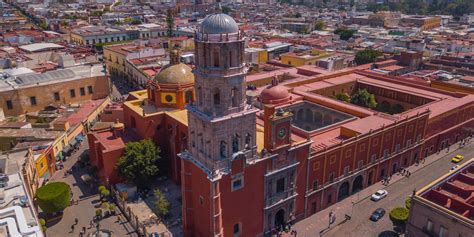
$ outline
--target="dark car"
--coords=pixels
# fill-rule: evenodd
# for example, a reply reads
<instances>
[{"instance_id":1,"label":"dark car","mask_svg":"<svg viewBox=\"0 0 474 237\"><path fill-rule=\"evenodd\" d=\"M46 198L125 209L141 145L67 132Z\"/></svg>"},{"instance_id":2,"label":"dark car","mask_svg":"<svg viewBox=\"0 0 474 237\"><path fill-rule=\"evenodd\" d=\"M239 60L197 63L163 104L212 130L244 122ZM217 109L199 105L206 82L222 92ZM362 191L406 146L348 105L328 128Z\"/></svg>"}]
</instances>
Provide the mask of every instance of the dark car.
<instances>
[{"instance_id":1,"label":"dark car","mask_svg":"<svg viewBox=\"0 0 474 237\"><path fill-rule=\"evenodd\" d=\"M377 208L372 214L370 217L370 221L371 220L375 222L382 218L385 214L386 211L382 208Z\"/></svg>"}]
</instances>

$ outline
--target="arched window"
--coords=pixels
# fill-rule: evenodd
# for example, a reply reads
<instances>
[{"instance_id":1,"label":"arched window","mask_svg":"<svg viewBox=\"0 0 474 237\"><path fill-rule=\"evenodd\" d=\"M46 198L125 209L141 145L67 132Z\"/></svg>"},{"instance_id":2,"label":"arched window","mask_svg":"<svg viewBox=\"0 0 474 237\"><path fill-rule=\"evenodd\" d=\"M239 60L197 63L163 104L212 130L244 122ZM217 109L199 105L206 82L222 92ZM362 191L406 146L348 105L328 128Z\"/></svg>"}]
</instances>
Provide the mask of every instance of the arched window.
<instances>
[{"instance_id":1,"label":"arched window","mask_svg":"<svg viewBox=\"0 0 474 237\"><path fill-rule=\"evenodd\" d=\"M247 133L245 139L245 148L250 148L251 138L251 137L250 133Z\"/></svg>"},{"instance_id":2,"label":"arched window","mask_svg":"<svg viewBox=\"0 0 474 237\"><path fill-rule=\"evenodd\" d=\"M233 153L235 153L239 151L239 142L240 136L238 134L234 134L232 141L232 149Z\"/></svg>"},{"instance_id":3,"label":"arched window","mask_svg":"<svg viewBox=\"0 0 474 237\"><path fill-rule=\"evenodd\" d=\"M232 87L231 95L231 99L232 107L237 107L238 105L238 90L235 86L233 89Z\"/></svg>"},{"instance_id":4,"label":"arched window","mask_svg":"<svg viewBox=\"0 0 474 237\"><path fill-rule=\"evenodd\" d=\"M221 140L219 149L220 155L221 158L226 158L226 143L225 141L222 141Z\"/></svg>"},{"instance_id":5,"label":"arched window","mask_svg":"<svg viewBox=\"0 0 474 237\"><path fill-rule=\"evenodd\" d=\"M220 92L218 88L215 88L213 91L213 97L214 105L220 105Z\"/></svg>"}]
</instances>

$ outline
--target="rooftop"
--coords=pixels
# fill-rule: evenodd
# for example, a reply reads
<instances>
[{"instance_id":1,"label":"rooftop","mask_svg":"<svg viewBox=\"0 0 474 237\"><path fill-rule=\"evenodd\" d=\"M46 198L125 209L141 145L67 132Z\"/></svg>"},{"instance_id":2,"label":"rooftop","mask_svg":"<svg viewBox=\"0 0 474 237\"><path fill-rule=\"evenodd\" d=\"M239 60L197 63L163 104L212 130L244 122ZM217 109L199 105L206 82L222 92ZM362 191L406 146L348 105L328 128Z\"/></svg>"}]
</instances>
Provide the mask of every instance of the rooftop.
<instances>
[{"instance_id":1,"label":"rooftop","mask_svg":"<svg viewBox=\"0 0 474 237\"><path fill-rule=\"evenodd\" d=\"M0 224L0 235L5 236L39 237L44 237L39 225L33 205L32 201L27 192L22 178L19 173L14 173L9 175L8 176L8 180L6 184L8 188L2 188L0 191L2 194L0 198Z\"/></svg>"},{"instance_id":2,"label":"rooftop","mask_svg":"<svg viewBox=\"0 0 474 237\"><path fill-rule=\"evenodd\" d=\"M65 69L60 69L52 71L41 73L31 73L23 74L16 76L12 75L7 72L0 72L0 74L7 78L0 81L0 91L7 91L16 89L21 88L30 87L34 87L43 84L43 85L50 84L79 79L94 77L105 76L105 73L103 69L103 66L99 64L93 65L84 65L72 67Z\"/></svg>"},{"instance_id":3,"label":"rooftop","mask_svg":"<svg viewBox=\"0 0 474 237\"><path fill-rule=\"evenodd\" d=\"M462 165L453 172L446 174L440 178L422 189L416 193L416 197L433 205L432 206L442 210L445 212L458 218L465 219L474 224L474 186L472 185L474 182L474 158Z\"/></svg>"}]
</instances>

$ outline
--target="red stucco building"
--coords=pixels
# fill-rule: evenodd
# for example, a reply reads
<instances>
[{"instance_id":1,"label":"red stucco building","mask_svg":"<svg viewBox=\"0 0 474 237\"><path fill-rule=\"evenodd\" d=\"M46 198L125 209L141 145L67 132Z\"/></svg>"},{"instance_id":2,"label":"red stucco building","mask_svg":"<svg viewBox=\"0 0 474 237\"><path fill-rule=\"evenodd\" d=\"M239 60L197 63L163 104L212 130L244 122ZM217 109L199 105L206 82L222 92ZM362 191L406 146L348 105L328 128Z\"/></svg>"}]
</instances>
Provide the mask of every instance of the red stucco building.
<instances>
[{"instance_id":1,"label":"red stucco building","mask_svg":"<svg viewBox=\"0 0 474 237\"><path fill-rule=\"evenodd\" d=\"M407 167L471 134L474 126L474 96L460 93L447 92L397 77L381 75L370 70L368 65L332 72L309 66L290 68L247 76L244 60L244 38L232 17L224 14L212 14L204 20L195 36L195 67L193 71L176 60L158 74L147 90L131 93L130 99L123 104L123 125L116 123L113 127L88 134L92 163L98 165L101 180L120 181L114 170L115 162L123 151L124 144L129 140L152 138L163 151L162 156L168 160L171 178L182 185L182 205L184 236L269 236L282 225L303 219L396 172L401 167ZM363 88L375 96L378 106L371 109L334 99L336 95L346 93L350 96ZM256 89L248 92L247 84L255 85Z\"/></svg>"}]
</instances>

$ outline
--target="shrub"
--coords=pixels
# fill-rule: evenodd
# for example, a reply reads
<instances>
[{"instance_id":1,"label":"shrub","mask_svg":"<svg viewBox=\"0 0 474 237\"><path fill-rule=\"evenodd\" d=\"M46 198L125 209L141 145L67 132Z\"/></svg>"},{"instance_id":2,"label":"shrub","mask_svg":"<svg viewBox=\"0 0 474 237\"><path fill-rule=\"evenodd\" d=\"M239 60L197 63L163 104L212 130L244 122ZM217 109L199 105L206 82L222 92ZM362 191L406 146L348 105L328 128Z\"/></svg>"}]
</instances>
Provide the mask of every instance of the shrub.
<instances>
[{"instance_id":1,"label":"shrub","mask_svg":"<svg viewBox=\"0 0 474 237\"><path fill-rule=\"evenodd\" d=\"M338 100L346 102L350 102L351 100L351 98L349 94L347 93L339 93L341 94L336 94L335 98Z\"/></svg>"},{"instance_id":2,"label":"shrub","mask_svg":"<svg viewBox=\"0 0 474 237\"><path fill-rule=\"evenodd\" d=\"M411 207L411 197L408 197L405 201L405 207L409 210Z\"/></svg>"},{"instance_id":3,"label":"shrub","mask_svg":"<svg viewBox=\"0 0 474 237\"><path fill-rule=\"evenodd\" d=\"M70 203L71 193L69 185L63 182L53 182L43 186L37 190L36 197L39 205L42 210L46 213L52 213L64 210Z\"/></svg>"},{"instance_id":4,"label":"shrub","mask_svg":"<svg viewBox=\"0 0 474 237\"><path fill-rule=\"evenodd\" d=\"M46 225L46 221L42 218L40 219L39 220L39 224L42 226Z\"/></svg>"},{"instance_id":5,"label":"shrub","mask_svg":"<svg viewBox=\"0 0 474 237\"><path fill-rule=\"evenodd\" d=\"M389 216L392 221L396 224L404 224L408 219L409 211L407 208L403 207L395 207L395 208L391 210Z\"/></svg>"},{"instance_id":6,"label":"shrub","mask_svg":"<svg viewBox=\"0 0 474 237\"><path fill-rule=\"evenodd\" d=\"M97 217L98 216L101 217L102 215L102 210L100 209L96 209L95 213Z\"/></svg>"}]
</instances>

